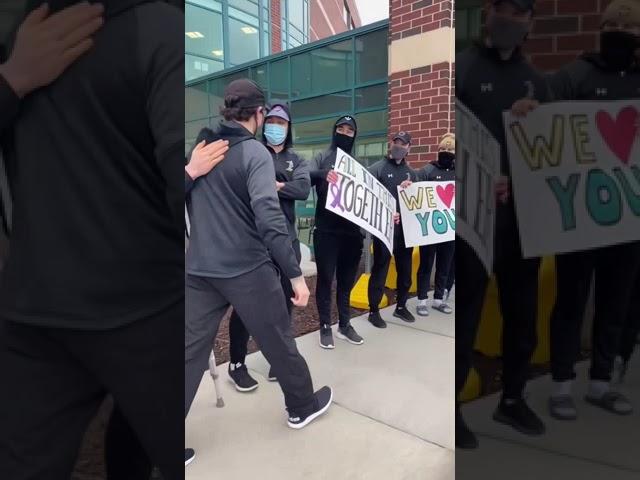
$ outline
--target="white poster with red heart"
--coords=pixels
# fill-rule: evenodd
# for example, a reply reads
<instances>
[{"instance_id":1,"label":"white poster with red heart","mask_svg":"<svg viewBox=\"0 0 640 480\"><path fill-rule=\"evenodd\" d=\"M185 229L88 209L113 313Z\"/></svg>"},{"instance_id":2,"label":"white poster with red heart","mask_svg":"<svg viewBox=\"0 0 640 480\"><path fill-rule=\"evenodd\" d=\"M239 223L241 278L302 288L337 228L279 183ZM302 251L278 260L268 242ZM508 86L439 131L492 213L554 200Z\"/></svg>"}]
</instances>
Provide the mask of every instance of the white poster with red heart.
<instances>
[{"instance_id":1,"label":"white poster with red heart","mask_svg":"<svg viewBox=\"0 0 640 480\"><path fill-rule=\"evenodd\" d=\"M441 182L426 181L414 183L405 189L398 186L401 220L406 246L411 247L441 243L455 240L455 227L456 223L455 208L455 181Z\"/></svg>"},{"instance_id":2,"label":"white poster with red heart","mask_svg":"<svg viewBox=\"0 0 640 480\"><path fill-rule=\"evenodd\" d=\"M523 253L526 258L590 249L640 240L640 101L616 101L612 102L560 102L541 106L524 118L516 118L509 113L504 113L504 119L512 180L512 185Z\"/></svg>"}]
</instances>

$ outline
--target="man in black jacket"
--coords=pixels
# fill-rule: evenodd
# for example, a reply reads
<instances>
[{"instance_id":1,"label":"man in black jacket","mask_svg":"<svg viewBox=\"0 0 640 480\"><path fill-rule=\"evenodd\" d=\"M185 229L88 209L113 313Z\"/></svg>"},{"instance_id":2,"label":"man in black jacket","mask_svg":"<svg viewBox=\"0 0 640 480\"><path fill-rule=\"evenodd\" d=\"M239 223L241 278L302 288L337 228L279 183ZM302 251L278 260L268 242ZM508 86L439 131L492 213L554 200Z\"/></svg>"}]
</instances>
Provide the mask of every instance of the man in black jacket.
<instances>
[{"instance_id":1,"label":"man in black jacket","mask_svg":"<svg viewBox=\"0 0 640 480\"><path fill-rule=\"evenodd\" d=\"M455 249L455 240L431 245L420 246L420 264L417 275L418 289L418 302L417 313L421 316L428 316L428 309L427 302L432 268L435 260L436 267L433 308L449 315L454 311L447 303L445 296L445 290L451 287L449 283L451 276L451 270ZM439 146L438 157L435 163L426 166L417 172L417 181L455 181L455 136L447 133L442 139Z\"/></svg>"},{"instance_id":2,"label":"man in black jacket","mask_svg":"<svg viewBox=\"0 0 640 480\"><path fill-rule=\"evenodd\" d=\"M397 274L397 303L393 316L410 323L416 320L406 307L409 292L412 280L412 260L413 248L406 247L403 230L400 224L398 187L404 182L416 180L415 172L407 165L406 158L410 151L411 135L405 131L400 131L393 137L391 146L387 156L372 166L369 170L373 177L383 184L396 200L396 206L393 251ZM386 328L387 324L379 312L379 307L384 291L384 287L391 259L391 254L383 242L374 237L373 242L373 252L374 260L368 286L368 298L370 311L369 322L377 328Z\"/></svg>"},{"instance_id":3,"label":"man in black jacket","mask_svg":"<svg viewBox=\"0 0 640 480\"><path fill-rule=\"evenodd\" d=\"M513 199L508 193L509 166L502 114L524 95L544 103L550 97L544 77L525 59L522 48L533 23L534 0L493 0L487 4L487 34L483 40L456 56L456 97L475 114L501 145L501 178L496 220L494 269L500 293L500 304L503 320L502 340L504 373L502 398L493 418L497 421L510 425L519 432L530 435L539 435L545 431L544 424L526 404L523 394L528 377L530 360L537 342L536 331L539 258L524 259L522 255ZM462 391L471 366L471 356L488 282L488 278L479 260L468 244L458 237L456 241L457 290L456 305L456 395ZM456 423L456 445L461 448L475 448L478 442L457 410Z\"/></svg>"},{"instance_id":4,"label":"man in black jacket","mask_svg":"<svg viewBox=\"0 0 640 480\"><path fill-rule=\"evenodd\" d=\"M331 292L334 275L337 281L337 302L339 321L337 336L353 344L359 345L364 342L350 323L350 294L355 284L363 246L363 238L360 228L355 224L330 211L325 208L329 184L328 179L335 166L337 147L351 155L357 133L356 120L350 116L343 116L338 119L333 128L331 147L326 151L315 156L310 166L311 185L316 188L317 198L314 237L314 249L317 271L316 301L320 320L320 347L333 350L334 344L331 323Z\"/></svg>"},{"instance_id":5,"label":"man in black jacket","mask_svg":"<svg viewBox=\"0 0 640 480\"><path fill-rule=\"evenodd\" d=\"M235 309L250 333L256 340L280 383L288 412L288 425L295 429L303 428L329 408L333 392L327 386L315 393L307 364L298 351L293 334L285 297L274 262L279 266L284 276L290 280L294 294L293 305L306 307L309 293L294 251L290 234L276 191L274 163L266 147L255 139L255 133L262 126L266 112L264 93L254 82L242 79L231 82L225 89L223 115L225 119L215 132L203 132L209 141L219 138L229 141L230 148L224 161L211 171L188 185L191 228L186 261L185 389L185 413L186 417L208 364L210 353L220 322L230 306ZM193 450L186 449L185 462L193 457Z\"/></svg>"},{"instance_id":6,"label":"man in black jacket","mask_svg":"<svg viewBox=\"0 0 640 480\"><path fill-rule=\"evenodd\" d=\"M183 13L158 1L108 0L104 2L106 21L86 54L54 82L21 101L15 122L4 143L14 202L11 249L0 287L0 313L3 323L0 381L4 392L0 400L0 478L68 478L85 428L107 392L113 395L120 412L132 428L153 463L159 466L166 480L181 477L184 423L180 415L181 395L175 395L183 374L177 362L185 353L181 342L184 301L182 187L179 179L183 161L183 98L175 93L183 89L183 50L177 46L183 34ZM43 50L45 56L64 46L78 49L87 35L65 39L54 31ZM22 41L36 41L22 27L15 38L13 52L17 53ZM49 3L55 12L78 1L57 0ZM94 19L76 20L80 31L89 31ZM28 3L27 12L44 2L34 1ZM34 87L48 84L42 77ZM27 60L35 70L36 57Z\"/></svg>"},{"instance_id":7,"label":"man in black jacket","mask_svg":"<svg viewBox=\"0 0 640 480\"><path fill-rule=\"evenodd\" d=\"M263 142L273 159L276 174L275 181L281 208L286 218L289 234L298 264L301 259L300 243L297 237L295 205L296 200L306 200L310 192L310 184L309 169L307 163L292 150L293 136L291 126L290 112L286 105L276 103L266 116L262 131ZM230 352L229 375L238 391L243 392L253 391L259 385L249 373L245 363L249 333L235 309L230 320L229 330ZM287 306L290 316L293 306L291 299L294 294L289 280L275 263L280 272L281 284L287 300ZM276 380L275 373L271 367L267 377L271 382Z\"/></svg>"}]
</instances>

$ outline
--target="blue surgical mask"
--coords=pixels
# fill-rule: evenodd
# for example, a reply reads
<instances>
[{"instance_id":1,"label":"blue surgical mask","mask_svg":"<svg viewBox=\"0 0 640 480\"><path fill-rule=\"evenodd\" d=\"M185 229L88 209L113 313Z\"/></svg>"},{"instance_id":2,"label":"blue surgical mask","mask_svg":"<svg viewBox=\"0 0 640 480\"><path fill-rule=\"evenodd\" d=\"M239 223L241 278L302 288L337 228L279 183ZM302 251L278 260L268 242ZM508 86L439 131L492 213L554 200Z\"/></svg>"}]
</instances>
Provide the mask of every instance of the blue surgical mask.
<instances>
[{"instance_id":1,"label":"blue surgical mask","mask_svg":"<svg viewBox=\"0 0 640 480\"><path fill-rule=\"evenodd\" d=\"M266 124L264 130L264 134L266 138L268 143L275 146L282 145L286 141L287 133L288 133L287 128L277 124Z\"/></svg>"}]
</instances>

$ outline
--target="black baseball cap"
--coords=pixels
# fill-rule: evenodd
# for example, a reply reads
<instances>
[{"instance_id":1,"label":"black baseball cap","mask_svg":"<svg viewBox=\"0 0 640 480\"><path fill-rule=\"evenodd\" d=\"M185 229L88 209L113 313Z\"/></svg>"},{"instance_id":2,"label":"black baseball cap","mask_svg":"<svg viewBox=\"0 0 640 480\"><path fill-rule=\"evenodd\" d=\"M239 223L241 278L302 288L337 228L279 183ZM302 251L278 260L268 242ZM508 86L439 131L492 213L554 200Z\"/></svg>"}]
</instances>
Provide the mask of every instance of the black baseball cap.
<instances>
[{"instance_id":1,"label":"black baseball cap","mask_svg":"<svg viewBox=\"0 0 640 480\"><path fill-rule=\"evenodd\" d=\"M493 0L493 6L507 1L514 5L518 8L523 11L533 11L535 7L535 0Z\"/></svg>"},{"instance_id":2,"label":"black baseball cap","mask_svg":"<svg viewBox=\"0 0 640 480\"><path fill-rule=\"evenodd\" d=\"M402 141L402 142L406 144L410 144L411 142L411 136L408 132L404 131L401 131L394 135L393 140L394 141L398 139Z\"/></svg>"},{"instance_id":3,"label":"black baseball cap","mask_svg":"<svg viewBox=\"0 0 640 480\"><path fill-rule=\"evenodd\" d=\"M345 125L345 124L349 125L355 130L357 130L357 126L355 120L352 116L347 115L339 118L337 122L335 124L335 128L336 128L341 125Z\"/></svg>"},{"instance_id":4,"label":"black baseball cap","mask_svg":"<svg viewBox=\"0 0 640 480\"><path fill-rule=\"evenodd\" d=\"M237 107L242 108L261 107L265 107L265 96L263 90L254 82L248 79L237 79L228 84L224 91L224 99L225 107L230 108Z\"/></svg>"}]
</instances>

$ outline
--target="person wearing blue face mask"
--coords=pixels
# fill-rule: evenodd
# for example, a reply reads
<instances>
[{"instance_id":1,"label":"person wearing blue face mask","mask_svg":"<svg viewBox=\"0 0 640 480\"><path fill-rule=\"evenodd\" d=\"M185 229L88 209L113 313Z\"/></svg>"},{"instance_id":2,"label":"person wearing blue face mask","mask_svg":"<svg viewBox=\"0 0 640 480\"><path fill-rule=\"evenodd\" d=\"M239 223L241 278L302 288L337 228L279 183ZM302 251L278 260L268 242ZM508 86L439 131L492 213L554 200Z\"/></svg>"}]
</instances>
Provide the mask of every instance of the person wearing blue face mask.
<instances>
[{"instance_id":1,"label":"person wearing blue face mask","mask_svg":"<svg viewBox=\"0 0 640 480\"><path fill-rule=\"evenodd\" d=\"M292 138L290 113L286 105L277 104L273 106L266 116L262 132L263 142L271 154L273 159L276 173L275 181L281 208L286 218L290 235L298 262L301 260L300 242L297 238L295 206L295 200L307 200L311 187L308 164L292 150ZM241 319L234 311L230 320L229 330L230 338L230 353L229 376L233 381L237 390L241 392L249 392L254 390L258 387L258 383L249 373L245 364L249 334ZM287 299L293 298L293 294L290 282L285 275L281 275L283 289ZM275 376L271 369L268 376L270 381L276 381ZM287 304L290 314L292 309L292 303L288 300Z\"/></svg>"}]
</instances>

